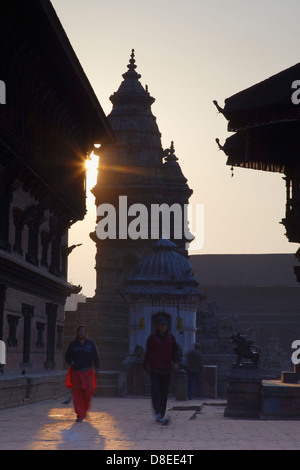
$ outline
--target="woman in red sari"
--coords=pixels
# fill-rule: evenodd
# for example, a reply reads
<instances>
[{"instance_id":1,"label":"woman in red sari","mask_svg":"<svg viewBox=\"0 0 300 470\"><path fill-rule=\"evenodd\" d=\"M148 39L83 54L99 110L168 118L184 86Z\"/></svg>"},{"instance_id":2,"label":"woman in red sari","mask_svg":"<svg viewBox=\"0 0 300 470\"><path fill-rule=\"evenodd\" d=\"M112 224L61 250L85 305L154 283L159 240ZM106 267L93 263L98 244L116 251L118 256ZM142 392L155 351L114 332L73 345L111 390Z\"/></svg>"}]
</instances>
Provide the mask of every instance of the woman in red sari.
<instances>
[{"instance_id":1,"label":"woman in red sari","mask_svg":"<svg viewBox=\"0 0 300 470\"><path fill-rule=\"evenodd\" d=\"M99 354L95 343L87 338L88 332L86 326L82 325L78 327L77 332L76 339L69 344L65 356L66 361L70 367L68 372L66 386L72 388L72 393L74 408L77 417L76 422L82 422L86 415L86 414L90 407L92 397L95 391L96 387L95 370L98 374L100 370Z\"/></svg>"}]
</instances>

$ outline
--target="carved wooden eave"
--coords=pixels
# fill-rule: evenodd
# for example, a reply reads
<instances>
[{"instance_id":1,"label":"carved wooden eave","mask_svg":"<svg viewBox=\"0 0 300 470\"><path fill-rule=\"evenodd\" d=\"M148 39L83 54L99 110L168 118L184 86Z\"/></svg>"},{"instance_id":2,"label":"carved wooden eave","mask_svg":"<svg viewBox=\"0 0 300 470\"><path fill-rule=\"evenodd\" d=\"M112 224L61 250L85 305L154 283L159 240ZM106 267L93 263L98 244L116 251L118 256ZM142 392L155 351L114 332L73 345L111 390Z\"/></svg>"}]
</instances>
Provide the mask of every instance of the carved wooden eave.
<instances>
[{"instance_id":1,"label":"carved wooden eave","mask_svg":"<svg viewBox=\"0 0 300 470\"><path fill-rule=\"evenodd\" d=\"M46 77L64 102L67 102L72 114L77 116L78 121L83 125L83 132L89 131L89 137L92 143L110 143L114 141L115 137L90 83L74 51L59 19L50 1L46 0L27 0L23 3L16 0L2 0L0 22L2 35L8 38L5 45L9 47L7 51L14 65L19 64L27 74L21 79L33 81L35 86L32 99L38 94L46 98L51 91L47 83L40 81L41 76Z\"/></svg>"}]
</instances>

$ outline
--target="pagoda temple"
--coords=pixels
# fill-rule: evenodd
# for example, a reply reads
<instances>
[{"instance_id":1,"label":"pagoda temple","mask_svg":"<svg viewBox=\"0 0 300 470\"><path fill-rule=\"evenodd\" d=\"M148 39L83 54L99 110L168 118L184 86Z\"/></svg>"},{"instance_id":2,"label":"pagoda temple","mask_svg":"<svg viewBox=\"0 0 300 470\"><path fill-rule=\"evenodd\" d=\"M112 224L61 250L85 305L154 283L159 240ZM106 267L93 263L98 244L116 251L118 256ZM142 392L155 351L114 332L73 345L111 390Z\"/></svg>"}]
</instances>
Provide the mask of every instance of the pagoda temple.
<instances>
[{"instance_id":1,"label":"pagoda temple","mask_svg":"<svg viewBox=\"0 0 300 470\"><path fill-rule=\"evenodd\" d=\"M234 132L222 146L217 138L218 145L228 157L227 162L232 168L237 167L282 173L286 182L286 214L281 223L286 227L286 235L289 241L295 243L300 243L300 166L299 157L300 143L299 139L300 119L300 108L296 99L297 93L297 82L300 76L300 63L291 67L245 90L240 92L225 100L225 105L222 109L215 100L214 102L218 109L228 121L228 131ZM295 271L300 281L300 267L296 266Z\"/></svg>"},{"instance_id":2,"label":"pagoda temple","mask_svg":"<svg viewBox=\"0 0 300 470\"><path fill-rule=\"evenodd\" d=\"M178 220L171 209L175 206L183 216L192 192L182 172L175 152L174 141L167 150L162 148L161 135L151 107L155 100L150 94L146 85L145 89L140 81L141 75L137 73L134 50L132 50L128 66L118 90L111 96L112 110L107 119L117 139L116 143L103 143L99 152L99 167L97 184L93 189L98 214L97 227L104 221L105 208L114 207L117 216L114 236L100 237L97 229L90 235L97 247L96 260L96 294L84 304L78 304L77 312L66 312L66 322L67 342L73 337L75 328L78 323L84 322L91 328L91 335L97 344L100 352L102 368L107 371L118 371L123 361L129 354L129 305L123 295L129 278L139 266L143 258L152 255L154 242L166 237L176 247L177 255L186 259L188 243L191 239L190 234L186 234L187 222L184 215L179 223L182 229L178 236ZM146 226L133 238L127 230L134 219L132 210L137 207L146 211ZM169 233L164 233L164 221L162 216L154 221L151 215L151 208L163 204L170 209L169 215L170 219ZM177 328L173 323L172 328Z\"/></svg>"},{"instance_id":3,"label":"pagoda temple","mask_svg":"<svg viewBox=\"0 0 300 470\"><path fill-rule=\"evenodd\" d=\"M300 146L299 136L300 126L299 90L300 64L299 63L257 84L226 99L224 109L215 101L214 103L228 121L228 130L234 133L222 146L217 138L218 145L228 157L227 162L232 168L237 167L282 173L286 182L286 213L281 223L285 226L287 239L294 243L300 243L300 164L299 160ZM266 383L263 392L263 412L275 416L300 416L299 398L300 390L298 383L300 376L299 366L294 364L294 371L282 371L281 376L281 383ZM287 315L279 318L273 315L269 320L263 312L257 324L267 329L270 336L275 329L279 339L284 339L284 334L288 331L285 340L289 339L290 346L299 336L299 319L289 322L287 316L289 312L287 308ZM293 267L298 283L300 280L300 265ZM298 384L293 388L286 389L286 382ZM299 249L294 257L300 259Z\"/></svg>"}]
</instances>

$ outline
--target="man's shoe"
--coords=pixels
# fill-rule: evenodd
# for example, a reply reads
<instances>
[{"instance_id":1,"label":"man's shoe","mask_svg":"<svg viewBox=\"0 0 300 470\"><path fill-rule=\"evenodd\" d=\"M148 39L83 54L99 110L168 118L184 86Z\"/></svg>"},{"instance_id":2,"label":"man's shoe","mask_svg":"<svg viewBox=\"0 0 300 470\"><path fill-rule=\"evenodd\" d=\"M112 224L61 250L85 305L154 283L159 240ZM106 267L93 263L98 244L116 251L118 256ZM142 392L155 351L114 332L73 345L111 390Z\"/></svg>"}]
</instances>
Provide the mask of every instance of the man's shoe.
<instances>
[{"instance_id":1,"label":"man's shoe","mask_svg":"<svg viewBox=\"0 0 300 470\"><path fill-rule=\"evenodd\" d=\"M84 420L82 418L78 417L76 420L76 422L81 422Z\"/></svg>"}]
</instances>

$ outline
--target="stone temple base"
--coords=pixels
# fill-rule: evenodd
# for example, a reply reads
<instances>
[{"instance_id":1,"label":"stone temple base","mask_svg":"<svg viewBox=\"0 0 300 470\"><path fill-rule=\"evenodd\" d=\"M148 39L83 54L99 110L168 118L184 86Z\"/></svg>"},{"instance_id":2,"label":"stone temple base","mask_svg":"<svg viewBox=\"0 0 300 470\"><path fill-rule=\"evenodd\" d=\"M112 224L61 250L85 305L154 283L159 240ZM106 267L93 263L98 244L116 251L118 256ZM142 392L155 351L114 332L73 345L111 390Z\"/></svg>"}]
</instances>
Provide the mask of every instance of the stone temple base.
<instances>
[{"instance_id":1,"label":"stone temple base","mask_svg":"<svg viewBox=\"0 0 300 470\"><path fill-rule=\"evenodd\" d=\"M294 383L284 383L279 380L262 380L262 396L261 413L262 417L285 418L300 418L300 384Z\"/></svg>"},{"instance_id":2,"label":"stone temple base","mask_svg":"<svg viewBox=\"0 0 300 470\"><path fill-rule=\"evenodd\" d=\"M227 394L227 405L224 412L225 417L256 418L260 416L261 398L261 376L258 368L251 364L244 364L240 366L233 365L230 373L228 377L228 382L226 394Z\"/></svg>"}]
</instances>

